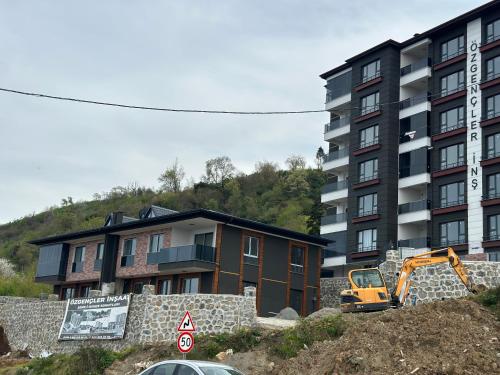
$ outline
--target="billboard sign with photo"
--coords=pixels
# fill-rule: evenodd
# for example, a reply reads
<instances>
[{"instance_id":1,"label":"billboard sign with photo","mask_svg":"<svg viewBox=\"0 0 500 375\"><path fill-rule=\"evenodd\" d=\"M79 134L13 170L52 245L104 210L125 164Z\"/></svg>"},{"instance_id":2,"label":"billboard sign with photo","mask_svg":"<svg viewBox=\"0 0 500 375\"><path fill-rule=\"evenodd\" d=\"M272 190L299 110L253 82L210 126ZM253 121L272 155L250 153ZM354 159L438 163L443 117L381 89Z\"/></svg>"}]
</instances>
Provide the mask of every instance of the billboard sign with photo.
<instances>
[{"instance_id":1,"label":"billboard sign with photo","mask_svg":"<svg viewBox=\"0 0 500 375\"><path fill-rule=\"evenodd\" d=\"M124 335L131 295L127 294L123 295L70 299L68 300L64 319L59 334L59 340L103 340L122 339Z\"/></svg>"}]
</instances>

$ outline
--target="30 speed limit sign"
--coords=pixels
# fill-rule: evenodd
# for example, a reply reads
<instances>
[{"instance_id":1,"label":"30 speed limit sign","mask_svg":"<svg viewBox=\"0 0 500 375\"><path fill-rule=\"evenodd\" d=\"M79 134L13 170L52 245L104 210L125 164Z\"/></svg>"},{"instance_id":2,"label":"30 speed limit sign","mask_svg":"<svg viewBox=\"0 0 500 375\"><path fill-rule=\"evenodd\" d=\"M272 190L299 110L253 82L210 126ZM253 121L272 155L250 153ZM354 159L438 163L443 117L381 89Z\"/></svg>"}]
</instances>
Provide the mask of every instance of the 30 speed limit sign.
<instances>
[{"instance_id":1,"label":"30 speed limit sign","mask_svg":"<svg viewBox=\"0 0 500 375\"><path fill-rule=\"evenodd\" d=\"M182 332L179 336L177 342L177 346L180 352L185 354L191 351L194 345L194 339L193 335L189 332Z\"/></svg>"}]
</instances>

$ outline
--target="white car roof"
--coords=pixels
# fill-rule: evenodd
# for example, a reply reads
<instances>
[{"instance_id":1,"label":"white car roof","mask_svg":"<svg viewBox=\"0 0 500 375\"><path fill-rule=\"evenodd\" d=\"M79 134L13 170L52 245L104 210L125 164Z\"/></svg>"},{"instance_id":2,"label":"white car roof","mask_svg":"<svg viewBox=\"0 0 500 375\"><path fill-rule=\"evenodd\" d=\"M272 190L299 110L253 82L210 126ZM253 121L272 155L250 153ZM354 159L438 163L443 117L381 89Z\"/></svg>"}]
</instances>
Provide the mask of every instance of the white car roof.
<instances>
[{"instance_id":1,"label":"white car roof","mask_svg":"<svg viewBox=\"0 0 500 375\"><path fill-rule=\"evenodd\" d=\"M160 361L150 366L155 366L161 364L178 364L195 365L199 367L216 367L228 369L232 369L233 368L229 366L224 364L213 362L206 361L192 360L167 360L163 361Z\"/></svg>"}]
</instances>

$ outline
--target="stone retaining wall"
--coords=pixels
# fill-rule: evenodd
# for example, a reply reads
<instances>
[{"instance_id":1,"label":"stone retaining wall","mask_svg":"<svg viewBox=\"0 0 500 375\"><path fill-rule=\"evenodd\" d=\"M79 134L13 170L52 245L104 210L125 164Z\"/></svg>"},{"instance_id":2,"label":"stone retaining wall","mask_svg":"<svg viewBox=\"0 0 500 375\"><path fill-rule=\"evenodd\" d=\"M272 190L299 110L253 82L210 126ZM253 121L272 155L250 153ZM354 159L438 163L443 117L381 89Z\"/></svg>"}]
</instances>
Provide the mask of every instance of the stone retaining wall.
<instances>
[{"instance_id":1,"label":"stone retaining wall","mask_svg":"<svg viewBox=\"0 0 500 375\"><path fill-rule=\"evenodd\" d=\"M412 285L405 304L428 302L441 299L462 297L468 295L469 293L454 271L447 262L442 264L415 269L412 279ZM463 262L475 284L482 284L489 288L495 287L500 285L500 262L476 261L465 261ZM347 278L321 278L321 307L339 307L340 299L339 295L341 290L350 288ZM399 257L399 252L390 250L386 254L386 261L378 266L386 281L388 287L391 292L394 287L394 284L403 261Z\"/></svg>"},{"instance_id":2,"label":"stone retaining wall","mask_svg":"<svg viewBox=\"0 0 500 375\"><path fill-rule=\"evenodd\" d=\"M141 344L167 342L172 342L176 340L178 334L176 329L186 310L189 310L197 329L196 334L203 333L215 333L232 332L240 328L254 326L256 322L256 314L255 297L231 295L198 294L186 295L154 295L145 293L141 295L133 295L130 306L125 336L123 340L102 340L93 342L71 341L58 341L58 335L66 307L66 301L21 302L16 298L10 300L4 297L0 302L0 325L4 330L12 350L26 350L33 355L39 355L45 351L51 353L72 352L85 344L96 344L109 349L120 350L135 344Z\"/></svg>"}]
</instances>

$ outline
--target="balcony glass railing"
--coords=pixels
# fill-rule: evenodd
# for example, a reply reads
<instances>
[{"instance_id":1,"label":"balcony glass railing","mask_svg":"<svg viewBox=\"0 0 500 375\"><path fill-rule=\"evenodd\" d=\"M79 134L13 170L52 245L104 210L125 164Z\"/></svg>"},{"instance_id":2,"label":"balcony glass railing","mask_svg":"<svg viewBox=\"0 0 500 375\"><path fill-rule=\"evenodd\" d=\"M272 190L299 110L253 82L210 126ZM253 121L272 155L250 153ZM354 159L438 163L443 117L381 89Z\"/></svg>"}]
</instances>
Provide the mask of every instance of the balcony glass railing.
<instances>
[{"instance_id":1,"label":"balcony glass railing","mask_svg":"<svg viewBox=\"0 0 500 375\"><path fill-rule=\"evenodd\" d=\"M422 200L418 201L410 202L398 205L398 210L399 214L403 214L413 212L421 211L430 209L430 201L428 200Z\"/></svg>"},{"instance_id":2,"label":"balcony glass railing","mask_svg":"<svg viewBox=\"0 0 500 375\"><path fill-rule=\"evenodd\" d=\"M466 242L466 240L465 235L460 235L459 238L455 239L441 239L439 243L439 246L444 247L458 245L467 243Z\"/></svg>"},{"instance_id":3,"label":"balcony glass railing","mask_svg":"<svg viewBox=\"0 0 500 375\"><path fill-rule=\"evenodd\" d=\"M485 79L484 77L483 82L485 82L496 79L500 77L500 72L488 72L487 74L486 72Z\"/></svg>"},{"instance_id":4,"label":"balcony glass railing","mask_svg":"<svg viewBox=\"0 0 500 375\"><path fill-rule=\"evenodd\" d=\"M187 261L193 261L195 260L215 263L215 248L210 246L194 244L192 245L188 245L172 247L162 249L158 252L150 253L147 254L147 264L156 264L173 263Z\"/></svg>"},{"instance_id":5,"label":"balcony glass railing","mask_svg":"<svg viewBox=\"0 0 500 375\"><path fill-rule=\"evenodd\" d=\"M423 237L421 238L417 238L402 240L398 241L398 247L411 248L416 248L414 249L421 248L429 248L430 246L430 238L428 237Z\"/></svg>"},{"instance_id":6,"label":"balcony glass railing","mask_svg":"<svg viewBox=\"0 0 500 375\"><path fill-rule=\"evenodd\" d=\"M456 93L465 89L465 83L463 82L461 82L458 86L454 88L446 89L441 90L440 96L443 97Z\"/></svg>"},{"instance_id":7,"label":"balcony glass railing","mask_svg":"<svg viewBox=\"0 0 500 375\"><path fill-rule=\"evenodd\" d=\"M338 214L328 215L321 218L321 225L335 224L338 223L346 222L347 220L346 213L342 213Z\"/></svg>"},{"instance_id":8,"label":"balcony glass railing","mask_svg":"<svg viewBox=\"0 0 500 375\"><path fill-rule=\"evenodd\" d=\"M431 59L429 58L424 58L422 59L417 61L413 63L402 68L401 68L400 73L401 77L411 73L421 69L425 67L428 67L432 65L431 63Z\"/></svg>"},{"instance_id":9,"label":"balcony glass railing","mask_svg":"<svg viewBox=\"0 0 500 375\"><path fill-rule=\"evenodd\" d=\"M440 128L440 134L465 127L465 120L463 119L461 119L457 121L458 122L447 124L442 124Z\"/></svg>"},{"instance_id":10,"label":"balcony glass railing","mask_svg":"<svg viewBox=\"0 0 500 375\"><path fill-rule=\"evenodd\" d=\"M500 240L500 234L496 233L491 233L483 237L483 241L495 241Z\"/></svg>"},{"instance_id":11,"label":"balcony glass railing","mask_svg":"<svg viewBox=\"0 0 500 375\"><path fill-rule=\"evenodd\" d=\"M351 92L352 86L352 70L334 78L328 80L326 86L327 91L326 96L326 101L327 103L333 100L348 94Z\"/></svg>"},{"instance_id":12,"label":"balcony glass railing","mask_svg":"<svg viewBox=\"0 0 500 375\"><path fill-rule=\"evenodd\" d=\"M456 57L465 53L465 48L463 47L459 47L458 50L453 53L443 53L441 56L441 62L444 62Z\"/></svg>"},{"instance_id":13,"label":"balcony glass railing","mask_svg":"<svg viewBox=\"0 0 500 375\"><path fill-rule=\"evenodd\" d=\"M342 118L338 118L330 121L330 123L325 124L325 128L324 132L326 133L333 130L349 125L350 123L351 118L349 117L344 117Z\"/></svg>"},{"instance_id":14,"label":"balcony glass railing","mask_svg":"<svg viewBox=\"0 0 500 375\"><path fill-rule=\"evenodd\" d=\"M465 164L465 160L462 158L457 161L453 162L442 162L440 167L442 167L439 169L444 170L459 167L464 165Z\"/></svg>"},{"instance_id":15,"label":"balcony glass railing","mask_svg":"<svg viewBox=\"0 0 500 375\"><path fill-rule=\"evenodd\" d=\"M482 200L495 199L496 199L500 198L500 192L499 192L491 191L493 192L488 192L486 195L482 196Z\"/></svg>"},{"instance_id":16,"label":"balcony glass railing","mask_svg":"<svg viewBox=\"0 0 500 375\"><path fill-rule=\"evenodd\" d=\"M336 160L345 157L349 156L349 149L347 148L343 148L345 149L340 149L336 151L332 151L325 155L323 159L324 163L325 162Z\"/></svg>"},{"instance_id":17,"label":"balcony glass railing","mask_svg":"<svg viewBox=\"0 0 500 375\"><path fill-rule=\"evenodd\" d=\"M326 194L328 193L342 190L347 189L347 180L342 180L344 181L339 181L325 185L322 189L321 192L322 194Z\"/></svg>"},{"instance_id":18,"label":"balcony glass railing","mask_svg":"<svg viewBox=\"0 0 500 375\"><path fill-rule=\"evenodd\" d=\"M361 82L361 83L365 83L370 81L381 76L381 74L380 70L379 70L374 73L375 74L363 76Z\"/></svg>"},{"instance_id":19,"label":"balcony glass railing","mask_svg":"<svg viewBox=\"0 0 500 375\"><path fill-rule=\"evenodd\" d=\"M462 197L457 200L442 200L437 208L445 208L452 207L465 204L466 202L464 197Z\"/></svg>"},{"instance_id":20,"label":"balcony glass railing","mask_svg":"<svg viewBox=\"0 0 500 375\"><path fill-rule=\"evenodd\" d=\"M500 116L500 111L491 110L487 110L486 115L486 119L490 119L495 118Z\"/></svg>"},{"instance_id":21,"label":"balcony glass railing","mask_svg":"<svg viewBox=\"0 0 500 375\"><path fill-rule=\"evenodd\" d=\"M370 175L359 176L358 183L360 183L377 179L378 177L378 172L377 172Z\"/></svg>"},{"instance_id":22,"label":"balcony glass railing","mask_svg":"<svg viewBox=\"0 0 500 375\"><path fill-rule=\"evenodd\" d=\"M408 177L424 173L428 173L429 171L429 166L427 165L425 159L423 163L417 163L413 165L407 166L400 166L399 171L399 177L402 178Z\"/></svg>"},{"instance_id":23,"label":"balcony glass railing","mask_svg":"<svg viewBox=\"0 0 500 375\"><path fill-rule=\"evenodd\" d=\"M371 210L359 210L357 214L357 217L364 217L373 215L377 215L378 213L378 209L376 207Z\"/></svg>"},{"instance_id":24,"label":"balcony glass railing","mask_svg":"<svg viewBox=\"0 0 500 375\"><path fill-rule=\"evenodd\" d=\"M377 137L374 138L363 142L360 142L359 147L359 149L367 148L368 147L379 144L379 138Z\"/></svg>"},{"instance_id":25,"label":"balcony glass railing","mask_svg":"<svg viewBox=\"0 0 500 375\"><path fill-rule=\"evenodd\" d=\"M423 93L410 98L405 99L400 102L400 110L401 110L420 104L428 101L429 99L430 93Z\"/></svg>"},{"instance_id":26,"label":"balcony glass railing","mask_svg":"<svg viewBox=\"0 0 500 375\"><path fill-rule=\"evenodd\" d=\"M373 245L364 246L360 244L358 244L357 249L358 252L364 252L373 251L377 250L377 244L375 243L371 244Z\"/></svg>"}]
</instances>

